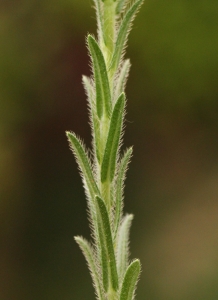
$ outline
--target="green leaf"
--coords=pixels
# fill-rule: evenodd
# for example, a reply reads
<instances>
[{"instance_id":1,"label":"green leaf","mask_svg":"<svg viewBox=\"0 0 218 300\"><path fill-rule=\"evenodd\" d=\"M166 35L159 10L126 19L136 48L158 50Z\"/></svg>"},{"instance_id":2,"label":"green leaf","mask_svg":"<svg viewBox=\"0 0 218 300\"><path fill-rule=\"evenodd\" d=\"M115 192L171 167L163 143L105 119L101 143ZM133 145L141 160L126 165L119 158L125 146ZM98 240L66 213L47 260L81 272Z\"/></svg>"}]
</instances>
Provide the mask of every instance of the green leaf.
<instances>
[{"instance_id":1,"label":"green leaf","mask_svg":"<svg viewBox=\"0 0 218 300\"><path fill-rule=\"evenodd\" d=\"M100 162L100 142L99 144L100 138L100 125L99 120L97 116L95 102L95 94L92 82L91 81L89 77L83 76L82 79L84 87L85 88L88 100L90 116L90 120L91 130L93 141L93 147L94 153L96 153L97 160Z\"/></svg>"},{"instance_id":2,"label":"green leaf","mask_svg":"<svg viewBox=\"0 0 218 300\"><path fill-rule=\"evenodd\" d=\"M82 237L76 236L75 239L83 253L85 257L91 274L93 281L94 286L99 300L105 299L104 298L104 294L101 283L99 273L97 266L97 264L93 250L90 244Z\"/></svg>"},{"instance_id":3,"label":"green leaf","mask_svg":"<svg viewBox=\"0 0 218 300\"><path fill-rule=\"evenodd\" d=\"M95 199L95 195L99 195L99 191L94 178L90 163L86 152L83 145L79 139L77 138L75 134L70 132L66 132L71 148L76 158L79 167L81 172L85 187L87 186L92 199Z\"/></svg>"},{"instance_id":4,"label":"green leaf","mask_svg":"<svg viewBox=\"0 0 218 300\"><path fill-rule=\"evenodd\" d=\"M101 169L101 182L103 183L106 181L112 181L114 177L117 158L117 153L118 151L121 134L124 115L125 99L125 95L126 94L122 93L115 104L112 114L110 124L108 135L105 148L102 164Z\"/></svg>"},{"instance_id":5,"label":"green leaf","mask_svg":"<svg viewBox=\"0 0 218 300\"><path fill-rule=\"evenodd\" d=\"M117 267L119 279L122 280L128 266L129 261L129 233L131 224L133 219L133 215L131 213L130 215L126 215L123 219L122 223L119 229L119 232L117 242L117 256L116 254L117 260Z\"/></svg>"},{"instance_id":6,"label":"green leaf","mask_svg":"<svg viewBox=\"0 0 218 300\"><path fill-rule=\"evenodd\" d=\"M120 14L125 6L126 6L126 3L130 0L118 0L118 2L116 8L116 14Z\"/></svg>"},{"instance_id":7,"label":"green leaf","mask_svg":"<svg viewBox=\"0 0 218 300\"><path fill-rule=\"evenodd\" d=\"M119 95L123 92L124 92L127 80L129 74L130 66L131 66L130 61L128 58L127 60L125 60L119 73L119 75L117 79L116 80L116 84L115 89L114 98L117 99Z\"/></svg>"},{"instance_id":8,"label":"green leaf","mask_svg":"<svg viewBox=\"0 0 218 300\"><path fill-rule=\"evenodd\" d=\"M86 76L83 75L82 78L82 82L85 89L88 100L89 105L90 109L95 110L95 101L94 97L95 93L93 84L90 78Z\"/></svg>"},{"instance_id":9,"label":"green leaf","mask_svg":"<svg viewBox=\"0 0 218 300\"><path fill-rule=\"evenodd\" d=\"M98 35L98 39L100 42L103 38L103 31L102 27L103 29L102 17L101 0L93 0L95 5L96 12L97 26Z\"/></svg>"},{"instance_id":10,"label":"green leaf","mask_svg":"<svg viewBox=\"0 0 218 300\"><path fill-rule=\"evenodd\" d=\"M98 228L99 240L100 244L101 262L102 277L103 285L103 286L106 293L109 287L110 273L108 263L107 246L105 242L104 234L103 229L99 220Z\"/></svg>"},{"instance_id":11,"label":"green leaf","mask_svg":"<svg viewBox=\"0 0 218 300\"><path fill-rule=\"evenodd\" d=\"M103 54L98 44L94 38L90 35L89 35L87 41L88 39L88 44L93 64L94 74L96 89L96 108L98 117L100 118L104 115L105 115L109 118L110 117L111 109L111 96L109 83L108 79L106 66Z\"/></svg>"},{"instance_id":12,"label":"green leaf","mask_svg":"<svg viewBox=\"0 0 218 300\"><path fill-rule=\"evenodd\" d=\"M122 285L121 292L119 300L132 300L134 296L134 293L138 279L140 273L141 267L140 261L137 259L130 264L125 274L124 279Z\"/></svg>"},{"instance_id":13,"label":"green leaf","mask_svg":"<svg viewBox=\"0 0 218 300\"><path fill-rule=\"evenodd\" d=\"M115 46L112 58L109 69L109 71L113 74L115 73L118 67L120 60L121 60L123 51L125 47L128 35L131 25L132 22L140 6L143 2L143 0L138 0L132 5L125 15L122 21L119 29Z\"/></svg>"},{"instance_id":14,"label":"green leaf","mask_svg":"<svg viewBox=\"0 0 218 300\"><path fill-rule=\"evenodd\" d=\"M102 258L104 266L107 261L108 271L107 273L106 270L103 274L107 275L108 277L104 279L105 278L103 278L105 290L106 293L108 289L109 288L107 279L109 277L111 278L110 279L111 285L115 292L118 288L118 278L116 264L111 231L109 218L108 214L107 209L104 202L100 197L96 196L96 200L98 208L98 212L97 214L99 225L99 234L101 242L102 247L104 251L103 252L104 257Z\"/></svg>"},{"instance_id":15,"label":"green leaf","mask_svg":"<svg viewBox=\"0 0 218 300\"><path fill-rule=\"evenodd\" d=\"M114 230L114 239L116 239L117 232L119 227L122 214L123 202L123 196L124 180L125 182L127 168L132 154L132 147L131 146L125 153L122 159L118 168L118 171L117 176L115 189L116 191L115 197L116 201L115 206L115 211Z\"/></svg>"},{"instance_id":16,"label":"green leaf","mask_svg":"<svg viewBox=\"0 0 218 300\"><path fill-rule=\"evenodd\" d=\"M116 30L116 16L115 12L116 8L116 4L115 1L111 0L106 0L108 1L104 1L103 10L102 21L103 19L103 30L104 44L105 44L102 48L104 51L104 55L107 66L108 68L108 63L111 59L112 54L114 49L114 45Z\"/></svg>"}]
</instances>

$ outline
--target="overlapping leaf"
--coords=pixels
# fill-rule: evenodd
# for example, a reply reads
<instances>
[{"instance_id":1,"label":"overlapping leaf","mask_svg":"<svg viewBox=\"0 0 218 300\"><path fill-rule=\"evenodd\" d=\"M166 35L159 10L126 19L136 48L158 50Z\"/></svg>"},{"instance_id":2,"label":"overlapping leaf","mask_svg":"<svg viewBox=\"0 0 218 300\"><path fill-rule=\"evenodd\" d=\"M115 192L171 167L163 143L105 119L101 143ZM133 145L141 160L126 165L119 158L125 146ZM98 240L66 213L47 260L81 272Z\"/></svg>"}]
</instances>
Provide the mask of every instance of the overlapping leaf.
<instances>
[{"instance_id":1,"label":"overlapping leaf","mask_svg":"<svg viewBox=\"0 0 218 300\"><path fill-rule=\"evenodd\" d=\"M103 30L102 28L103 26L102 13L101 0L93 0L95 5L96 13L97 24L98 34L98 39L100 42L103 38Z\"/></svg>"},{"instance_id":2,"label":"overlapping leaf","mask_svg":"<svg viewBox=\"0 0 218 300\"><path fill-rule=\"evenodd\" d=\"M100 118L104 115L103 114L107 116L108 118L110 117L111 109L111 96L109 83L105 61L101 50L98 44L94 38L90 35L89 35L87 40L92 60L93 65L95 82L96 92L96 108L98 117Z\"/></svg>"},{"instance_id":3,"label":"overlapping leaf","mask_svg":"<svg viewBox=\"0 0 218 300\"><path fill-rule=\"evenodd\" d=\"M140 261L137 259L130 264L125 274L121 289L120 297L119 300L131 300L134 298L134 294L136 286L136 284L138 280L141 268Z\"/></svg>"},{"instance_id":4,"label":"overlapping leaf","mask_svg":"<svg viewBox=\"0 0 218 300\"><path fill-rule=\"evenodd\" d=\"M101 281L100 281L98 268L95 257L94 252L91 245L82 237L76 236L75 239L82 251L86 259L93 281L94 287L95 287L98 299L100 300L104 299L104 293L102 289Z\"/></svg>"},{"instance_id":5,"label":"overlapping leaf","mask_svg":"<svg viewBox=\"0 0 218 300\"><path fill-rule=\"evenodd\" d=\"M109 69L112 74L115 73L121 60L123 51L125 47L129 31L133 20L140 6L143 2L145 0L138 0L132 5L125 15L122 21L119 29L115 46L111 62L110 67Z\"/></svg>"},{"instance_id":6,"label":"overlapping leaf","mask_svg":"<svg viewBox=\"0 0 218 300\"><path fill-rule=\"evenodd\" d=\"M122 217L123 199L123 193L124 183L126 175L127 167L129 163L132 153L132 148L129 148L125 153L121 161L118 169L118 173L117 175L115 189L116 189L115 198L116 199L115 204L115 209L114 228L114 239L116 239L117 232L120 225L121 215Z\"/></svg>"},{"instance_id":7,"label":"overlapping leaf","mask_svg":"<svg viewBox=\"0 0 218 300\"><path fill-rule=\"evenodd\" d=\"M129 59L128 59L126 60L125 60L119 73L118 77L116 79L116 84L115 88L114 99L116 100L123 91L125 91L126 84L128 77L131 64Z\"/></svg>"},{"instance_id":8,"label":"overlapping leaf","mask_svg":"<svg viewBox=\"0 0 218 300\"><path fill-rule=\"evenodd\" d=\"M123 120L125 103L125 97L124 93L122 93L115 104L112 114L110 124L107 140L104 153L103 160L101 168L101 182L110 181L110 182L113 180L115 172L115 168L117 159L117 153L118 151L121 134Z\"/></svg>"},{"instance_id":9,"label":"overlapping leaf","mask_svg":"<svg viewBox=\"0 0 218 300\"><path fill-rule=\"evenodd\" d=\"M93 86L89 78L85 76L84 75L82 79L84 87L86 91L87 96L89 105L90 117L91 133L92 131L94 153L96 153L97 159L100 163L100 124L99 119L97 115L95 101L95 94L93 90Z\"/></svg>"},{"instance_id":10,"label":"overlapping leaf","mask_svg":"<svg viewBox=\"0 0 218 300\"><path fill-rule=\"evenodd\" d=\"M119 15L122 11L126 5L130 0L118 0L117 3L116 10L116 14Z\"/></svg>"},{"instance_id":11,"label":"overlapping leaf","mask_svg":"<svg viewBox=\"0 0 218 300\"><path fill-rule=\"evenodd\" d=\"M82 176L88 188L88 190L92 198L93 200L97 194L98 195L99 195L99 191L94 178L91 166L89 161L88 156L81 141L77 138L75 134L70 132L66 132L72 150L77 160L78 165L81 171Z\"/></svg>"},{"instance_id":12,"label":"overlapping leaf","mask_svg":"<svg viewBox=\"0 0 218 300\"><path fill-rule=\"evenodd\" d=\"M129 233L131 224L133 219L133 215L131 213L130 215L126 215L122 221L122 223L119 229L119 232L117 240L117 256L116 254L117 260L117 267L119 276L119 280L120 278L122 280L128 266L129 254Z\"/></svg>"},{"instance_id":13,"label":"overlapping leaf","mask_svg":"<svg viewBox=\"0 0 218 300\"><path fill-rule=\"evenodd\" d=\"M107 292L109 285L109 280L112 286L112 288L116 291L118 288L118 279L116 263L114 250L111 231L109 218L108 214L107 209L104 202L100 197L96 196L96 200L98 208L98 215L99 233L101 242L101 246L103 250L102 255L103 266L104 268L105 269L107 263L107 270L103 271L103 279L105 291Z\"/></svg>"}]
</instances>

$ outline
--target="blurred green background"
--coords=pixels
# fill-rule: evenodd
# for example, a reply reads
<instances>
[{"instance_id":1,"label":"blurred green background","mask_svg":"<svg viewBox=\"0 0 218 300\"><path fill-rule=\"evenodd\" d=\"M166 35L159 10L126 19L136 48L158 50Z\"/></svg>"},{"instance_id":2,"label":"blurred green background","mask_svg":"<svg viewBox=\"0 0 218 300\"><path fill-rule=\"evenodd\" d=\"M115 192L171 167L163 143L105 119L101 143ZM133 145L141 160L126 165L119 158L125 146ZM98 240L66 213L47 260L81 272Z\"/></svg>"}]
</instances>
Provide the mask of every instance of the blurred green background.
<instances>
[{"instance_id":1,"label":"blurred green background","mask_svg":"<svg viewBox=\"0 0 218 300\"><path fill-rule=\"evenodd\" d=\"M135 214L131 237L131 258L139 257L144 265L137 293L137 300L218 300L218 34L218 0L146 0L135 22L130 36L127 57L131 58L132 66L127 91L128 101L125 140L125 146L134 145L134 155L127 177L125 211ZM94 293L85 260L73 239L74 235L90 236L86 214L86 204L82 186L74 158L69 149L64 130L75 130L90 146L90 132L85 94L81 82L82 74L90 75L89 61L85 44L85 34L96 32L95 15L91 0L1 0L0 5L0 300L95 300Z\"/></svg>"}]
</instances>

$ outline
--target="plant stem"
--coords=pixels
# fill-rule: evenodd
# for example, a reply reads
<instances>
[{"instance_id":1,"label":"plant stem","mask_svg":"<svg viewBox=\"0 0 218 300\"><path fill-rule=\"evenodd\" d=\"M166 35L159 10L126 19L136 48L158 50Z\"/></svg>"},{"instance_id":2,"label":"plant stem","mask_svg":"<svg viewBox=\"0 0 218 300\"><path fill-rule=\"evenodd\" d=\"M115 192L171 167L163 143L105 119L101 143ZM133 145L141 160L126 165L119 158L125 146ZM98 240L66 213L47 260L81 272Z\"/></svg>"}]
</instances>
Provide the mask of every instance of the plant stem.
<instances>
[{"instance_id":1,"label":"plant stem","mask_svg":"<svg viewBox=\"0 0 218 300\"><path fill-rule=\"evenodd\" d=\"M81 140L73 133L67 132L68 139L79 166L81 173L87 198L92 234L94 238L94 243L90 243L80 236L75 238L85 257L91 273L98 300L133 300L141 266L138 259L129 264L129 231L133 215L123 216L123 190L126 172L132 153L132 148L127 149L124 154L120 156L120 147L122 143L122 135L125 112L126 97L124 90L130 67L129 60L122 61L129 30L134 17L143 0L129 0L94 0L98 23L98 41L93 35L88 35L87 42L91 59L93 75L91 78L83 77L83 83L86 90L89 103L91 125L93 141L93 156L91 160ZM129 2L130 6L126 11L122 10L123 6Z\"/></svg>"}]
</instances>

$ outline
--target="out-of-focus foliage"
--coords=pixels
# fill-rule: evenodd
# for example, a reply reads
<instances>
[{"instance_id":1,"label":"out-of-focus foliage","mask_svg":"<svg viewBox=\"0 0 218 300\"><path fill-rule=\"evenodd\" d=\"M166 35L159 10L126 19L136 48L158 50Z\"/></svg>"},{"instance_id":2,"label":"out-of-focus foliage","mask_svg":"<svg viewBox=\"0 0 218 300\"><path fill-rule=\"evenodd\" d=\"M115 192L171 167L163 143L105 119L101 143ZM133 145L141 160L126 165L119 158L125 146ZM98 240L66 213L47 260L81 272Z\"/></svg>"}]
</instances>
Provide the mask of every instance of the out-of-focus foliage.
<instances>
[{"instance_id":1,"label":"out-of-focus foliage","mask_svg":"<svg viewBox=\"0 0 218 300\"><path fill-rule=\"evenodd\" d=\"M165 300L212 300L218 297L217 279L218 275L218 187L218 99L218 71L218 2L213 0L188 1L184 0L152 1L148 0L137 18L130 36L128 53L133 65L127 90L128 102L125 142L127 146L134 144L134 155L127 181L125 210L138 216L133 225L136 248L132 250L133 257L141 257L143 268L137 299ZM81 254L73 240L73 236L79 234L88 235L85 211L85 199L79 177L65 138L64 130L75 130L89 143L90 139L85 96L81 82L81 74L90 74L84 36L87 31L93 33L96 29L92 1L70 0L20 0L14 1L9 0L0 2L0 186L0 300L94 299L90 278Z\"/></svg>"}]
</instances>

